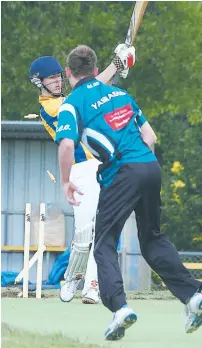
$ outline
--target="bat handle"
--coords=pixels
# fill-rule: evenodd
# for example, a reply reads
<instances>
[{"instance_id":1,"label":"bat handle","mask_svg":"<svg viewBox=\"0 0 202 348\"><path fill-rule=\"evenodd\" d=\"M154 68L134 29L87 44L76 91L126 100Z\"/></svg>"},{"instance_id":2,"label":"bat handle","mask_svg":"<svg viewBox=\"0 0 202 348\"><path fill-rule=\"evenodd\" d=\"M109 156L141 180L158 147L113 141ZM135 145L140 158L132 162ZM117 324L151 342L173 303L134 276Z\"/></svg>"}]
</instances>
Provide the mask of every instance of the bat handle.
<instances>
[{"instance_id":1,"label":"bat handle","mask_svg":"<svg viewBox=\"0 0 202 348\"><path fill-rule=\"evenodd\" d=\"M116 71L116 73L113 78L112 83L113 85L117 85L119 81L119 75Z\"/></svg>"}]
</instances>

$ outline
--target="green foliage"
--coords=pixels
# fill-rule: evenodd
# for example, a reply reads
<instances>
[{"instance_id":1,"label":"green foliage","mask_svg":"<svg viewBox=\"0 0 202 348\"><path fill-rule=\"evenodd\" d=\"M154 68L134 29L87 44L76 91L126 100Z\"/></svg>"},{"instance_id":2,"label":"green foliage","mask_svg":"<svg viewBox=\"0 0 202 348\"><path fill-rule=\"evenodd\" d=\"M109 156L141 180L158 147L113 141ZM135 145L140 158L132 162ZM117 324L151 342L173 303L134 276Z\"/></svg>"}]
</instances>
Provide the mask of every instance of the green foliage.
<instances>
[{"instance_id":1,"label":"green foliage","mask_svg":"<svg viewBox=\"0 0 202 348\"><path fill-rule=\"evenodd\" d=\"M156 152L162 166L163 178L162 201L162 228L170 234L171 238L176 244L178 249L202 249L201 243L202 227L202 169L201 164L202 129L201 96L202 74L201 64L202 58L201 44L202 30L202 2L178 2L174 1L160 2L149 2L149 4L135 42L137 53L137 62L126 80L120 82L123 87L136 97L138 103L157 133L158 137ZM55 55L64 67L67 53L78 44L88 44L98 53L100 70L104 69L109 63L116 45L124 41L133 7L133 2L113 2L107 1L85 2L41 1L25 2L3 1L2 6L2 119L18 120L28 113L38 113L37 89L29 81L29 69L31 62L41 55ZM177 174L170 172L174 161L180 161L184 167L183 171ZM180 180L186 185L180 188L176 188L175 183Z\"/></svg>"},{"instance_id":2,"label":"green foliage","mask_svg":"<svg viewBox=\"0 0 202 348\"><path fill-rule=\"evenodd\" d=\"M156 146L156 152L163 169L162 210L162 229L169 234L172 240L175 241L176 247L181 250L200 250L202 244L199 237L198 243L192 241L194 237L202 235L202 169L200 164L201 160L202 132L202 124L191 125L187 117L180 115L174 116L170 114L160 115L160 119L155 118L154 122L154 126L160 134L160 144ZM174 161L180 161L184 169L175 174L171 171ZM178 187L177 183L181 181L185 187Z\"/></svg>"},{"instance_id":3,"label":"green foliage","mask_svg":"<svg viewBox=\"0 0 202 348\"><path fill-rule=\"evenodd\" d=\"M123 21L127 21L132 7L132 3L126 3L123 7L121 3L91 2L64 2L60 1L50 2L37 1L33 2L11 2L2 2L2 90L2 114L4 119L21 119L28 113L38 113L37 89L29 82L29 68L32 62L41 55L55 55L64 67L67 54L77 45L85 43L89 45L99 53L99 65L100 69L108 65L112 56L113 49L118 43L120 38L122 42L128 25L124 29Z\"/></svg>"},{"instance_id":4,"label":"green foliage","mask_svg":"<svg viewBox=\"0 0 202 348\"><path fill-rule=\"evenodd\" d=\"M145 113L151 118L159 117L161 114L169 112L174 115L177 114L183 114L187 115L191 123L202 122L201 107L201 98L202 72L201 66L202 56L201 44L202 30L202 2L178 2L168 1L166 2L154 2L150 3L149 11L146 13L143 24L143 34L137 36L137 61L133 76L125 83L129 83L129 90L132 94L134 91L140 105L143 105Z\"/></svg>"}]
</instances>

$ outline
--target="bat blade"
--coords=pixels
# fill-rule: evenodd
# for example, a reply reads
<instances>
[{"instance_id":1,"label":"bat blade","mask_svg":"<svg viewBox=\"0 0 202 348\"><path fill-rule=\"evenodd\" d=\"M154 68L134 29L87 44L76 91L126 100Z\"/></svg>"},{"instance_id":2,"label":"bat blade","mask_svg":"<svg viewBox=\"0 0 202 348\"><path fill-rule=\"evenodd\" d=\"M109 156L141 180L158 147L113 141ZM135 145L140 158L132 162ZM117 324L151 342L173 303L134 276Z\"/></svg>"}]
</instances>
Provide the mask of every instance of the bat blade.
<instances>
[{"instance_id":1,"label":"bat blade","mask_svg":"<svg viewBox=\"0 0 202 348\"><path fill-rule=\"evenodd\" d=\"M127 35L125 41L125 42L128 46L132 46L136 35L142 20L144 13L149 1L136 1L136 3L132 14L130 23Z\"/></svg>"},{"instance_id":2,"label":"bat blade","mask_svg":"<svg viewBox=\"0 0 202 348\"><path fill-rule=\"evenodd\" d=\"M144 13L149 1L136 1L131 18L131 19L128 31L126 36L125 43L128 47L132 46L136 35L142 20ZM118 83L119 79L119 75L120 74L116 73L113 79L113 84L115 85Z\"/></svg>"}]
</instances>

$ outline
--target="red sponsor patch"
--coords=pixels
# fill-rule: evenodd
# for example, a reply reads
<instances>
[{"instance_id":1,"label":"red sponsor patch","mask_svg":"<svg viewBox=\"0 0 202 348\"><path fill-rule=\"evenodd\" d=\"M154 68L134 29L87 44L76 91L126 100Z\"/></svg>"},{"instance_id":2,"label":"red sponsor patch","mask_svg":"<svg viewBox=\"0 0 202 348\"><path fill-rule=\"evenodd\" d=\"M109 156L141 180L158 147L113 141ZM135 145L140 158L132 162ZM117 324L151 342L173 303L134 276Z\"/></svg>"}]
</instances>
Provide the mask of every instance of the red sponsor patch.
<instances>
[{"instance_id":1,"label":"red sponsor patch","mask_svg":"<svg viewBox=\"0 0 202 348\"><path fill-rule=\"evenodd\" d=\"M129 122L131 118L134 114L134 112L132 109L130 104L128 104L120 108L115 109L114 111L107 114L105 114L104 118L107 124L114 130L119 130L125 127Z\"/></svg>"},{"instance_id":2,"label":"red sponsor patch","mask_svg":"<svg viewBox=\"0 0 202 348\"><path fill-rule=\"evenodd\" d=\"M134 64L134 58L132 54L130 53L129 52L127 59L128 63L128 67L132 67Z\"/></svg>"}]
</instances>

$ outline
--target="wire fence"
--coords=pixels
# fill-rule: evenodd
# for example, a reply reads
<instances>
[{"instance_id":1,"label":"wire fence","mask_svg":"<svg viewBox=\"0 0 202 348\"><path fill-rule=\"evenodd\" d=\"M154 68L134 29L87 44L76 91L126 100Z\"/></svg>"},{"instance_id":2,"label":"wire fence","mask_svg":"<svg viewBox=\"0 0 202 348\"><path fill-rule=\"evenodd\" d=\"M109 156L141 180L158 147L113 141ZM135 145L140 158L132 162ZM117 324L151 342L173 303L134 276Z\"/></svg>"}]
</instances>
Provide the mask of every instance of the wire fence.
<instances>
[{"instance_id":1,"label":"wire fence","mask_svg":"<svg viewBox=\"0 0 202 348\"><path fill-rule=\"evenodd\" d=\"M167 289L161 278L149 267L143 258L140 252L128 252L123 248L119 253L119 261L122 272L125 288L128 291L163 291ZM178 252L184 265L196 279L202 280L202 252Z\"/></svg>"},{"instance_id":2,"label":"wire fence","mask_svg":"<svg viewBox=\"0 0 202 348\"><path fill-rule=\"evenodd\" d=\"M172 294L168 290L158 275L153 271L150 268L144 260L141 254L137 252L131 253L123 252L123 250L119 250L119 260L124 282L124 285L128 300L129 299L167 299L174 298ZM197 279L202 280L202 252L179 252L181 258L184 264L190 271L193 276ZM21 290L21 288L11 285L5 288L2 288L2 297L16 297ZM54 297L58 297L58 289L42 290L42 297L47 298ZM35 291L30 291L29 297L35 297ZM77 299L78 298L82 297L81 291L78 291L76 295ZM131 267L127 268L130 263Z\"/></svg>"},{"instance_id":3,"label":"wire fence","mask_svg":"<svg viewBox=\"0 0 202 348\"><path fill-rule=\"evenodd\" d=\"M184 265L197 280L198 278L201 282L202 280L202 252L179 252L182 261ZM160 277L153 271L151 270L150 286L150 290L154 291L158 291L167 290L166 286L165 285L162 281ZM144 279L145 275L144 274L142 281L144 281ZM139 285L142 290L141 284L139 284ZM144 290L149 290L149 288L148 288Z\"/></svg>"}]
</instances>

